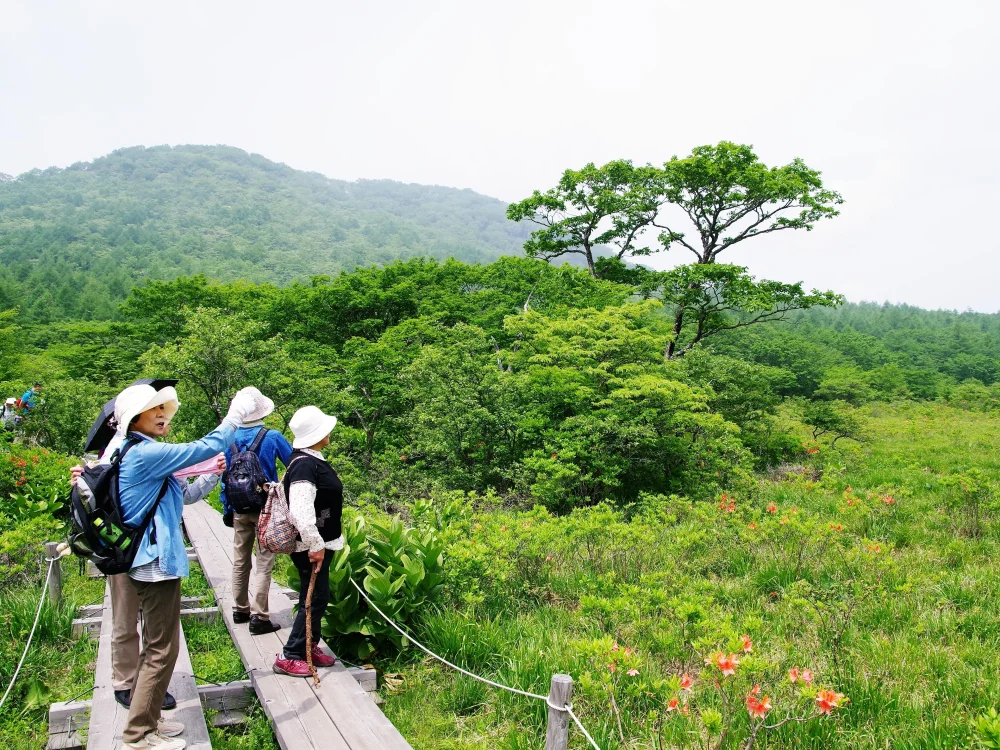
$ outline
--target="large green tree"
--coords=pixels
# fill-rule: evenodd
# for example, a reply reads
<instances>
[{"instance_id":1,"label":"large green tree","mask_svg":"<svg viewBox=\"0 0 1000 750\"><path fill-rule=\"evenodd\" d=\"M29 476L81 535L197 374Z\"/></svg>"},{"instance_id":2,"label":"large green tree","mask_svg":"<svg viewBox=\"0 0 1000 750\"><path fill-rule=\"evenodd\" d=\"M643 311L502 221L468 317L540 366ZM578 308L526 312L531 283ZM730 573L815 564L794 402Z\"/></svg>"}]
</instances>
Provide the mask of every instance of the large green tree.
<instances>
[{"instance_id":1,"label":"large green tree","mask_svg":"<svg viewBox=\"0 0 1000 750\"><path fill-rule=\"evenodd\" d=\"M528 256L548 260L568 255L581 255L592 275L598 277L596 261L598 248L610 247L618 259L647 254L651 251L642 244L643 233L654 221L662 201L661 174L653 167L636 167L628 160L617 160L599 167L591 162L579 170L566 170L556 186L543 193L536 190L530 197L508 206L507 217L514 221L526 220L542 227L532 233L524 247Z\"/></svg>"}]
</instances>

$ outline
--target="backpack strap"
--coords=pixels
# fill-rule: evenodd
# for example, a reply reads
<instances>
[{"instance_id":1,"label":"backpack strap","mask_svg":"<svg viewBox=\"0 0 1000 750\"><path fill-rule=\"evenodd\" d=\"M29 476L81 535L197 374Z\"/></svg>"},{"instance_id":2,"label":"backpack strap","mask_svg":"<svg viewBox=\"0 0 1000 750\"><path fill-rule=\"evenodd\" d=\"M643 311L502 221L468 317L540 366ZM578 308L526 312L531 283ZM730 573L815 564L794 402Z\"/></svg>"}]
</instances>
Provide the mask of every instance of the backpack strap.
<instances>
[{"instance_id":1,"label":"backpack strap","mask_svg":"<svg viewBox=\"0 0 1000 750\"><path fill-rule=\"evenodd\" d=\"M258 454L263 441L266 434L269 430L265 427L261 427L248 449L254 454Z\"/></svg>"},{"instance_id":2,"label":"backpack strap","mask_svg":"<svg viewBox=\"0 0 1000 750\"><path fill-rule=\"evenodd\" d=\"M169 487L169 475L164 480L156 499L139 526L134 526L131 528L136 529L146 526L152 522L156 511L161 501L164 497ZM125 440L112 456L111 460L112 464L117 463L119 466L119 472L122 460L129 450L140 442L142 438L138 438L131 434L127 434ZM151 533L150 543L154 545L156 541L155 534L155 525ZM122 513L122 522L124 525L124 517ZM116 476L115 481L120 480ZM120 491L119 493L119 504L120 502ZM118 512L121 513L120 507Z\"/></svg>"}]
</instances>

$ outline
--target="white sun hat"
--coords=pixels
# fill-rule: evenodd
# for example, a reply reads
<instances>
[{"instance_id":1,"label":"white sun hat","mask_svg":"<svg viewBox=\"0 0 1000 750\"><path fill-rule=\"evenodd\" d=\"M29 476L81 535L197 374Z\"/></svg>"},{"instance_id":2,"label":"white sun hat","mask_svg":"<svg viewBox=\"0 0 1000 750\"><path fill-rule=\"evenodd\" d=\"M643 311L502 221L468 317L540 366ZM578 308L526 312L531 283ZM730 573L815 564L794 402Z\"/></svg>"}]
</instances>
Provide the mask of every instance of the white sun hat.
<instances>
[{"instance_id":1,"label":"white sun hat","mask_svg":"<svg viewBox=\"0 0 1000 750\"><path fill-rule=\"evenodd\" d=\"M326 415L317 406L305 406L296 411L289 422L289 427L293 433L294 439L292 444L295 449L307 448L319 442L332 432L337 423L337 417L330 415Z\"/></svg>"},{"instance_id":2,"label":"white sun hat","mask_svg":"<svg viewBox=\"0 0 1000 750\"><path fill-rule=\"evenodd\" d=\"M129 424L135 417L143 412L158 406L164 406L165 418L171 420L180 406L175 388L168 386L157 391L151 384L131 385L116 396L114 413L118 428L118 432L123 435L127 432Z\"/></svg>"},{"instance_id":3,"label":"white sun hat","mask_svg":"<svg viewBox=\"0 0 1000 750\"><path fill-rule=\"evenodd\" d=\"M245 393L249 394L254 400L254 410L245 417L244 422L255 422L263 419L274 411L274 401L264 395L256 388L251 386L243 389Z\"/></svg>"}]
</instances>

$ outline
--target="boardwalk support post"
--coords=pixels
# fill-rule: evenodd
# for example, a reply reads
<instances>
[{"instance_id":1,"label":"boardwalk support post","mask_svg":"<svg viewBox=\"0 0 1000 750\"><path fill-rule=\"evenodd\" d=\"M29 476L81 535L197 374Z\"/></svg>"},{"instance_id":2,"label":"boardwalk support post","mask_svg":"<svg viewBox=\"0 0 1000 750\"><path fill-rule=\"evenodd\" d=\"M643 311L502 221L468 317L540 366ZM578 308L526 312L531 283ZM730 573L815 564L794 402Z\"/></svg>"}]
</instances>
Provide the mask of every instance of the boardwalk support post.
<instances>
[{"instance_id":1,"label":"boardwalk support post","mask_svg":"<svg viewBox=\"0 0 1000 750\"><path fill-rule=\"evenodd\" d=\"M43 564L43 571L48 574L49 560L55 559L55 563L51 563L52 567L51 576L49 580L48 597L53 608L57 608L61 598L62 590L61 567L60 562L61 554L58 548L59 544L56 542L47 542L45 545L47 559Z\"/></svg>"},{"instance_id":2,"label":"boardwalk support post","mask_svg":"<svg viewBox=\"0 0 1000 750\"><path fill-rule=\"evenodd\" d=\"M573 691L573 681L570 675L563 674L556 674L551 677L550 692L548 698L549 706L545 750L566 750L568 743L568 733L569 717L568 713L552 706L562 707L570 703Z\"/></svg>"}]
</instances>

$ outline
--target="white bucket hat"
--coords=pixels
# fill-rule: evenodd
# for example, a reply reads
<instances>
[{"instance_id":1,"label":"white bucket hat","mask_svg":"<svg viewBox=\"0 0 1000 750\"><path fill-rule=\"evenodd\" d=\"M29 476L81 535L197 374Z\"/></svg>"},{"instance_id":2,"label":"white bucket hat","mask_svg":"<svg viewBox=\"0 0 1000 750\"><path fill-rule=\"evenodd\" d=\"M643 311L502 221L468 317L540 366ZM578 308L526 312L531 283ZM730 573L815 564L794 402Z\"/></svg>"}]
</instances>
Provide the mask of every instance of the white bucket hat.
<instances>
[{"instance_id":1,"label":"white bucket hat","mask_svg":"<svg viewBox=\"0 0 1000 750\"><path fill-rule=\"evenodd\" d=\"M317 406L305 406L296 411L289 422L289 427L293 433L294 439L292 444L295 449L307 448L321 441L325 436L329 435L337 424L337 417L330 415L326 415Z\"/></svg>"},{"instance_id":2,"label":"white bucket hat","mask_svg":"<svg viewBox=\"0 0 1000 750\"><path fill-rule=\"evenodd\" d=\"M251 422L258 421L263 419L274 411L274 401L265 396L256 388L251 386L242 390L254 399L254 410L245 417L244 422Z\"/></svg>"},{"instance_id":3,"label":"white bucket hat","mask_svg":"<svg viewBox=\"0 0 1000 750\"><path fill-rule=\"evenodd\" d=\"M130 423L139 414L160 405L164 406L165 415L168 420L172 419L180 406L175 388L168 386L157 391L152 385L144 384L130 386L117 395L115 402L114 416L118 426L118 432L123 435L127 432Z\"/></svg>"}]
</instances>

